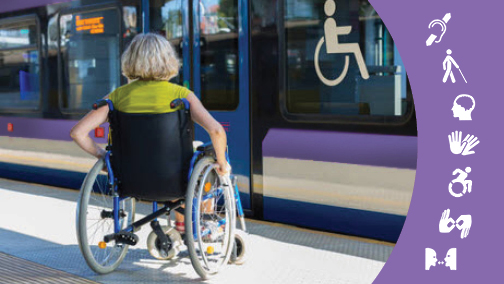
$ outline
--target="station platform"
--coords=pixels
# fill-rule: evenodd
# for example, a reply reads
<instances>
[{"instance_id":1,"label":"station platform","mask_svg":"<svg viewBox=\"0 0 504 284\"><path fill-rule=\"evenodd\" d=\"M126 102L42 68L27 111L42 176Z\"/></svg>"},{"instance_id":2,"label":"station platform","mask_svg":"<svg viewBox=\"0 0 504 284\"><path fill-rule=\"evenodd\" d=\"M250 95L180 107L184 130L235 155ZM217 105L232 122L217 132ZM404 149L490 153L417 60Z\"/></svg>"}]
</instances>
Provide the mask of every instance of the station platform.
<instances>
[{"instance_id":1,"label":"station platform","mask_svg":"<svg viewBox=\"0 0 504 284\"><path fill-rule=\"evenodd\" d=\"M0 283L179 283L193 283L201 280L192 267L188 255L183 252L177 257L168 261L159 261L149 255L145 242L150 230L149 225L145 226L137 233L140 238L139 245L131 247L125 259L115 272L105 275L98 275L88 268L80 252L77 242L75 220L78 191L0 179ZM216 276L204 283L290 283L328 283L359 284L372 283L392 252L393 244L365 239L315 231L261 221L247 220L249 235L247 246L248 253L247 262L242 266L230 265ZM151 204L137 203L137 219L151 211Z\"/></svg>"}]
</instances>

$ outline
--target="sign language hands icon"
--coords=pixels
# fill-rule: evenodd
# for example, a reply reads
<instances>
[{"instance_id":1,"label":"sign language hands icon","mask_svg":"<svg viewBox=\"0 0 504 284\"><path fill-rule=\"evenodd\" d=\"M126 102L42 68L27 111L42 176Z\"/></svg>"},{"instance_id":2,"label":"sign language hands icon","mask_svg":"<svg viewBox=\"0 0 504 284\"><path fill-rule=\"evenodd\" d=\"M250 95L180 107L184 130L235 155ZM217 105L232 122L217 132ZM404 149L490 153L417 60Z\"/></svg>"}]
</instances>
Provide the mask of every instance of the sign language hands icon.
<instances>
[{"instance_id":1,"label":"sign language hands icon","mask_svg":"<svg viewBox=\"0 0 504 284\"><path fill-rule=\"evenodd\" d=\"M452 153L457 155L462 153L463 150L467 143L467 142L462 143L461 138L462 140L462 132L460 131L454 131L456 132L452 132L451 135L448 136L449 139L450 149Z\"/></svg>"},{"instance_id":2,"label":"sign language hands icon","mask_svg":"<svg viewBox=\"0 0 504 284\"><path fill-rule=\"evenodd\" d=\"M456 224L457 229L461 230L461 239L463 239L467 237L469 233L470 228L472 224L472 219L471 215L462 215L457 219ZM458 224L461 222L462 222L462 224Z\"/></svg>"},{"instance_id":3,"label":"sign language hands icon","mask_svg":"<svg viewBox=\"0 0 504 284\"><path fill-rule=\"evenodd\" d=\"M476 136L472 135L471 134L470 138L468 134L465 139L462 142L467 141L467 144L464 149L462 153L463 157L464 156L472 154L475 154L475 152L470 150L473 148L480 143L480 142Z\"/></svg>"},{"instance_id":4,"label":"sign language hands icon","mask_svg":"<svg viewBox=\"0 0 504 284\"><path fill-rule=\"evenodd\" d=\"M461 154L464 156L468 155L475 154L475 152L471 150L481 142L474 135L470 135L468 134L462 141L462 132L460 131L456 131L451 133L451 135L448 135L450 147L451 152L456 155Z\"/></svg>"},{"instance_id":5,"label":"sign language hands icon","mask_svg":"<svg viewBox=\"0 0 504 284\"><path fill-rule=\"evenodd\" d=\"M461 239L467 238L470 228L472 224L472 219L471 215L460 215L458 219L455 222L454 219L450 217L450 208L443 211L439 224L439 233L450 233L455 227L461 231Z\"/></svg>"},{"instance_id":6,"label":"sign language hands icon","mask_svg":"<svg viewBox=\"0 0 504 284\"><path fill-rule=\"evenodd\" d=\"M448 233L452 231L455 226L455 220L454 222L453 218L449 217L450 211L450 209L446 209L442 214L442 215L441 219L439 223L439 231L442 233Z\"/></svg>"}]
</instances>

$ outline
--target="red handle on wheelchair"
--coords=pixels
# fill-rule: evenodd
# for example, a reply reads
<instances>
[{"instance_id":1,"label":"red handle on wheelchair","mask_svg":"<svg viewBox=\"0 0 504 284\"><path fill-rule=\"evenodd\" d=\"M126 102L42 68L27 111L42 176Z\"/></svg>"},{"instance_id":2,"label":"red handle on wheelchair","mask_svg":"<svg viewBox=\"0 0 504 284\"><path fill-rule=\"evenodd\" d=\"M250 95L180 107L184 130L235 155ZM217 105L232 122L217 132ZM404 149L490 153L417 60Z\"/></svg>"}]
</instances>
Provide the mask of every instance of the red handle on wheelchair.
<instances>
[{"instance_id":1,"label":"red handle on wheelchair","mask_svg":"<svg viewBox=\"0 0 504 284\"><path fill-rule=\"evenodd\" d=\"M102 107L103 106L107 105L109 106L109 110L113 111L114 109L112 102L110 99L99 99L101 100L97 100L92 106L93 110L96 110Z\"/></svg>"}]
</instances>

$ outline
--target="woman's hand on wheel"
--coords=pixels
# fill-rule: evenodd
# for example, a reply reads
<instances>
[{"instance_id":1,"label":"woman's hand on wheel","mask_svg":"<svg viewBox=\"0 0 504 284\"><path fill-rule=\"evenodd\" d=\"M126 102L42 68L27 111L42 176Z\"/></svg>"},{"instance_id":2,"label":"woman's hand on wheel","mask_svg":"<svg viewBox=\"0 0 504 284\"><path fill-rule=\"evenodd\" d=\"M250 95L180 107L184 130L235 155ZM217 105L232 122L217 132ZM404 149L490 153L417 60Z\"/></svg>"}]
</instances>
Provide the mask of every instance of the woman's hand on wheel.
<instances>
[{"instance_id":1,"label":"woman's hand on wheel","mask_svg":"<svg viewBox=\"0 0 504 284\"><path fill-rule=\"evenodd\" d=\"M223 176L230 173L231 169L231 167L227 161L221 162L217 161L217 166L216 168L218 175Z\"/></svg>"},{"instance_id":2,"label":"woman's hand on wheel","mask_svg":"<svg viewBox=\"0 0 504 284\"><path fill-rule=\"evenodd\" d=\"M96 151L98 151L97 158L100 159L104 159L107 153L106 149L100 148ZM105 161L103 167L102 171L106 172L107 174L108 172L108 170L106 162Z\"/></svg>"}]
</instances>

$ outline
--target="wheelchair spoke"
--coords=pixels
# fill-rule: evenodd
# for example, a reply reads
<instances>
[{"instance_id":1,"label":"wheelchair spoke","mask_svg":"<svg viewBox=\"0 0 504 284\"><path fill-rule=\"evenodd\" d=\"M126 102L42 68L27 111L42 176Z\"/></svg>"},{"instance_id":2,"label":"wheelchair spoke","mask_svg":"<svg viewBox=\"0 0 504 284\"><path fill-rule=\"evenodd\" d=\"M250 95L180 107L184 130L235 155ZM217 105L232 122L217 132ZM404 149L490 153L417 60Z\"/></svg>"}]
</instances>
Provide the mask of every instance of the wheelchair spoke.
<instances>
[{"instance_id":1,"label":"wheelchair spoke","mask_svg":"<svg viewBox=\"0 0 504 284\"><path fill-rule=\"evenodd\" d=\"M231 238L234 234L235 208L235 199L228 186L223 187L214 166L215 160L211 157L205 157L197 162L190 180L186 200L186 219L191 221L186 223L187 238L187 245L193 266L198 274L204 279L216 274L221 268L226 265L231 255L232 249L232 243Z\"/></svg>"},{"instance_id":2,"label":"wheelchair spoke","mask_svg":"<svg viewBox=\"0 0 504 284\"><path fill-rule=\"evenodd\" d=\"M99 225L101 220L99 222L95 222L92 224L87 226L88 231L89 230L93 228L94 227Z\"/></svg>"},{"instance_id":3,"label":"wheelchair spoke","mask_svg":"<svg viewBox=\"0 0 504 284\"><path fill-rule=\"evenodd\" d=\"M226 234L229 230L229 223L226 203L218 209L219 202L225 202L225 194L230 190L219 187L218 181L215 177L210 190L204 194L203 193L208 181L205 179L200 184L197 191L198 199L198 207L195 209L201 213L196 219L197 227L202 229L197 231L197 240L199 248L199 253L203 261L205 267L210 271L217 270L222 264L226 257L226 250L228 243ZM211 196L207 199L205 196ZM219 243L220 239L223 243Z\"/></svg>"},{"instance_id":4,"label":"wheelchair spoke","mask_svg":"<svg viewBox=\"0 0 504 284\"><path fill-rule=\"evenodd\" d=\"M90 245L92 247L97 245L97 243L95 243L96 233L97 233L99 229L103 227L103 223L100 223L99 226L97 226L94 232L91 236L91 241L87 244Z\"/></svg>"}]
</instances>

